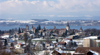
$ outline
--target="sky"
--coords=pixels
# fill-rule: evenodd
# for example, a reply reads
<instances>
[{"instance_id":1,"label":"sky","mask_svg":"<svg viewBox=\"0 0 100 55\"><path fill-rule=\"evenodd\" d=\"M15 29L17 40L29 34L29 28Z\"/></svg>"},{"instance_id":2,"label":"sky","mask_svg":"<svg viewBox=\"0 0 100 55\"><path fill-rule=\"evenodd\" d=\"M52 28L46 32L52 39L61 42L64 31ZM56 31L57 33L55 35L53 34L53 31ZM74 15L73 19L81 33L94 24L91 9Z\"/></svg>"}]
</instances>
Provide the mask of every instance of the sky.
<instances>
[{"instance_id":1,"label":"sky","mask_svg":"<svg viewBox=\"0 0 100 55\"><path fill-rule=\"evenodd\" d=\"M0 19L13 19L22 20L37 19L45 19L56 20L60 20L64 19L68 20L83 19L89 19L100 20L100 0L0 0Z\"/></svg>"}]
</instances>

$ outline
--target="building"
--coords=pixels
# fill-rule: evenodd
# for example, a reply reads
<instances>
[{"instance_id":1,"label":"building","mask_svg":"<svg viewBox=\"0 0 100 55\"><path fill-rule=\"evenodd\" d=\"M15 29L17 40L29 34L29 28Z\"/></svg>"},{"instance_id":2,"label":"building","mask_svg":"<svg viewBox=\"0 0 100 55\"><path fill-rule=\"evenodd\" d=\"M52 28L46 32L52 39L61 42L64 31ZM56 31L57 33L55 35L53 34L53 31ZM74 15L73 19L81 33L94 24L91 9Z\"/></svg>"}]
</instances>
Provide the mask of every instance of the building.
<instances>
[{"instance_id":1,"label":"building","mask_svg":"<svg viewBox=\"0 0 100 55\"><path fill-rule=\"evenodd\" d=\"M90 39L83 39L83 47L96 47L96 40Z\"/></svg>"},{"instance_id":2,"label":"building","mask_svg":"<svg viewBox=\"0 0 100 55\"><path fill-rule=\"evenodd\" d=\"M34 28L34 34L36 31L34 26Z\"/></svg>"},{"instance_id":3,"label":"building","mask_svg":"<svg viewBox=\"0 0 100 55\"><path fill-rule=\"evenodd\" d=\"M0 37L0 41L1 41L3 46L6 46L8 42L7 43L7 39L1 38Z\"/></svg>"},{"instance_id":4,"label":"building","mask_svg":"<svg viewBox=\"0 0 100 55\"><path fill-rule=\"evenodd\" d=\"M55 49L52 53L52 55L67 55L67 53L66 53L60 49L56 50Z\"/></svg>"},{"instance_id":5,"label":"building","mask_svg":"<svg viewBox=\"0 0 100 55\"><path fill-rule=\"evenodd\" d=\"M32 24L31 32L32 31L34 31L34 28Z\"/></svg>"},{"instance_id":6,"label":"building","mask_svg":"<svg viewBox=\"0 0 100 55\"><path fill-rule=\"evenodd\" d=\"M79 31L82 32L83 32L83 30L81 26Z\"/></svg>"},{"instance_id":7,"label":"building","mask_svg":"<svg viewBox=\"0 0 100 55\"><path fill-rule=\"evenodd\" d=\"M26 30L28 31L29 30L29 26L27 24L26 26Z\"/></svg>"},{"instance_id":8,"label":"building","mask_svg":"<svg viewBox=\"0 0 100 55\"><path fill-rule=\"evenodd\" d=\"M66 38L73 39L78 39L80 37L77 35L71 35Z\"/></svg>"},{"instance_id":9,"label":"building","mask_svg":"<svg viewBox=\"0 0 100 55\"><path fill-rule=\"evenodd\" d=\"M70 27L68 22L67 21L66 30L69 31L70 29Z\"/></svg>"},{"instance_id":10,"label":"building","mask_svg":"<svg viewBox=\"0 0 100 55\"><path fill-rule=\"evenodd\" d=\"M100 47L100 40L96 40L96 47Z\"/></svg>"},{"instance_id":11,"label":"building","mask_svg":"<svg viewBox=\"0 0 100 55\"><path fill-rule=\"evenodd\" d=\"M72 55L84 54L82 55L87 55L91 54L96 55L100 55L100 48L98 47L79 47L74 51L76 52Z\"/></svg>"}]
</instances>

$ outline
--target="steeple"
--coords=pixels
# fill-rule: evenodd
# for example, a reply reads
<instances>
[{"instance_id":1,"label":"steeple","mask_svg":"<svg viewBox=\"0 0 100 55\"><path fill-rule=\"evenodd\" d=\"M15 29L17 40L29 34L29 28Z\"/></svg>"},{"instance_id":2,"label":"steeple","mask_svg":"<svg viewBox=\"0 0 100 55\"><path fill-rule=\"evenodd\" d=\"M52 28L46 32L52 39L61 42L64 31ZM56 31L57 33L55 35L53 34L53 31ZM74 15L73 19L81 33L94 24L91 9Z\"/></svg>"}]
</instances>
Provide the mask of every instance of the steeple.
<instances>
[{"instance_id":1,"label":"steeple","mask_svg":"<svg viewBox=\"0 0 100 55\"><path fill-rule=\"evenodd\" d=\"M43 30L45 30L45 27L43 27Z\"/></svg>"},{"instance_id":2,"label":"steeple","mask_svg":"<svg viewBox=\"0 0 100 55\"><path fill-rule=\"evenodd\" d=\"M31 29L33 32L34 28L32 24L32 29Z\"/></svg>"},{"instance_id":3,"label":"steeple","mask_svg":"<svg viewBox=\"0 0 100 55\"><path fill-rule=\"evenodd\" d=\"M54 26L54 31L56 28L56 26Z\"/></svg>"},{"instance_id":4,"label":"steeple","mask_svg":"<svg viewBox=\"0 0 100 55\"><path fill-rule=\"evenodd\" d=\"M23 30L21 27L21 30L20 28L22 34Z\"/></svg>"},{"instance_id":5,"label":"steeple","mask_svg":"<svg viewBox=\"0 0 100 55\"><path fill-rule=\"evenodd\" d=\"M69 26L69 22L67 22L67 26Z\"/></svg>"},{"instance_id":6,"label":"steeple","mask_svg":"<svg viewBox=\"0 0 100 55\"><path fill-rule=\"evenodd\" d=\"M66 29L68 32L70 29L69 22L67 22Z\"/></svg>"},{"instance_id":7,"label":"steeple","mask_svg":"<svg viewBox=\"0 0 100 55\"><path fill-rule=\"evenodd\" d=\"M53 32L56 32L56 26L54 26Z\"/></svg>"},{"instance_id":8,"label":"steeple","mask_svg":"<svg viewBox=\"0 0 100 55\"><path fill-rule=\"evenodd\" d=\"M26 30L29 30L29 26L27 24L26 26Z\"/></svg>"},{"instance_id":9,"label":"steeple","mask_svg":"<svg viewBox=\"0 0 100 55\"><path fill-rule=\"evenodd\" d=\"M44 26L43 29L44 33L46 30L46 28Z\"/></svg>"},{"instance_id":10,"label":"steeple","mask_svg":"<svg viewBox=\"0 0 100 55\"><path fill-rule=\"evenodd\" d=\"M35 26L34 28L34 34L35 32Z\"/></svg>"},{"instance_id":11,"label":"steeple","mask_svg":"<svg viewBox=\"0 0 100 55\"><path fill-rule=\"evenodd\" d=\"M83 30L81 26L79 31L82 32L83 32Z\"/></svg>"}]
</instances>

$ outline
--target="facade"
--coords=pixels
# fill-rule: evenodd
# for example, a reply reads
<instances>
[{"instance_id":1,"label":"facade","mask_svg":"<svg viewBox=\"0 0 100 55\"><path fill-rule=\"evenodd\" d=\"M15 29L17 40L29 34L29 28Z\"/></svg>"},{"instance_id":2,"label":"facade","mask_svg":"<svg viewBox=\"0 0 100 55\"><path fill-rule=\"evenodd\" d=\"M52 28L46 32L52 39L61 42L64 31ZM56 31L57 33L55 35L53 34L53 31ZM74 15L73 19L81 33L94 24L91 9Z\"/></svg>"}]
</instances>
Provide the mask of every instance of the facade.
<instances>
[{"instance_id":1,"label":"facade","mask_svg":"<svg viewBox=\"0 0 100 55\"><path fill-rule=\"evenodd\" d=\"M88 39L83 39L83 47L96 47L96 40Z\"/></svg>"},{"instance_id":2,"label":"facade","mask_svg":"<svg viewBox=\"0 0 100 55\"><path fill-rule=\"evenodd\" d=\"M85 55L93 54L94 55L100 55L100 48L98 47L79 47L74 51L76 52L72 55L84 54Z\"/></svg>"},{"instance_id":3,"label":"facade","mask_svg":"<svg viewBox=\"0 0 100 55\"><path fill-rule=\"evenodd\" d=\"M69 23L67 23L66 28L67 31L71 30L70 29Z\"/></svg>"},{"instance_id":4,"label":"facade","mask_svg":"<svg viewBox=\"0 0 100 55\"><path fill-rule=\"evenodd\" d=\"M34 28L34 34L35 32L35 26Z\"/></svg>"},{"instance_id":5,"label":"facade","mask_svg":"<svg viewBox=\"0 0 100 55\"><path fill-rule=\"evenodd\" d=\"M52 55L68 55L65 53L61 50L54 50L52 53Z\"/></svg>"},{"instance_id":6,"label":"facade","mask_svg":"<svg viewBox=\"0 0 100 55\"><path fill-rule=\"evenodd\" d=\"M83 32L83 30L81 26L79 31L82 32Z\"/></svg>"},{"instance_id":7,"label":"facade","mask_svg":"<svg viewBox=\"0 0 100 55\"><path fill-rule=\"evenodd\" d=\"M96 47L100 47L100 40L96 40Z\"/></svg>"},{"instance_id":8,"label":"facade","mask_svg":"<svg viewBox=\"0 0 100 55\"><path fill-rule=\"evenodd\" d=\"M28 31L29 30L29 26L27 24L26 26L26 30Z\"/></svg>"},{"instance_id":9,"label":"facade","mask_svg":"<svg viewBox=\"0 0 100 55\"><path fill-rule=\"evenodd\" d=\"M32 28L31 31L34 31L34 28L32 24Z\"/></svg>"}]
</instances>

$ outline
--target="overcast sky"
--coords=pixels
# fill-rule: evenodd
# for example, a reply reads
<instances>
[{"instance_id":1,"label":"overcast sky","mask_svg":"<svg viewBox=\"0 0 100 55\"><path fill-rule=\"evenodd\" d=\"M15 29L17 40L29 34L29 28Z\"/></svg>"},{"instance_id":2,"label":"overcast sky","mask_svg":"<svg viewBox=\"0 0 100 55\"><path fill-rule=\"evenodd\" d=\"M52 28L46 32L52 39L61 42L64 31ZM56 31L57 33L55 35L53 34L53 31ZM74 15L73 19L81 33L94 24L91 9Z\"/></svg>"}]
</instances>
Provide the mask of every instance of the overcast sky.
<instances>
[{"instance_id":1,"label":"overcast sky","mask_svg":"<svg viewBox=\"0 0 100 55\"><path fill-rule=\"evenodd\" d=\"M0 19L16 19L20 20L35 19L53 19L51 20L58 19L70 19L66 17L71 17L71 19L78 19L76 18L78 17L85 17L83 18L78 18L79 19L100 19L100 18L96 18L99 17L100 17L100 0L0 0ZM86 17L88 17L88 18L84 18ZM74 16L75 18L73 18Z\"/></svg>"}]
</instances>

